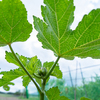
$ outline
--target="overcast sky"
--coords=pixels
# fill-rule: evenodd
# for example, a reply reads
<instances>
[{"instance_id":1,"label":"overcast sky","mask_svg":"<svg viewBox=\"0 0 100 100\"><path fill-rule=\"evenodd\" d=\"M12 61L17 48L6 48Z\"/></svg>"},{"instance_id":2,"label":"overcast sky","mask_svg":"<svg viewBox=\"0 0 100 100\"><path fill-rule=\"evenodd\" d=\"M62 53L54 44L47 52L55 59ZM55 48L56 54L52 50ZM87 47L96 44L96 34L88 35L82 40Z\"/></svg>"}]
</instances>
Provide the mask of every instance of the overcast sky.
<instances>
[{"instance_id":1,"label":"overcast sky","mask_svg":"<svg viewBox=\"0 0 100 100\"><path fill-rule=\"evenodd\" d=\"M52 51L44 49L41 46L43 45L37 40L36 36L37 32L33 27L33 33L32 31L31 36L26 42L22 43L13 43L12 48L13 46L14 51L18 53L27 57L31 57L37 55L39 59L43 62L48 61L52 61L56 59ZM88 14L92 9L100 8L100 0L74 0L74 5L76 6L75 13L74 12L75 17L74 21L71 27L72 29L76 29L75 28L81 20L84 14ZM100 64L100 60L96 60L91 58L79 59L81 58L75 58L74 60L70 61L71 60L60 59L59 63L60 65L60 69L62 70L64 77L65 78L69 79L68 73L64 73L67 71L68 71L68 65L72 71L72 69L76 69L76 62L80 63L82 68L83 67L90 66ZM41 5L43 5L43 0L22 0L22 1L25 5L26 8L28 12L28 21L32 24L33 24L33 20L32 16L34 15L41 18L42 20L41 13ZM0 65L1 71L3 71L17 68L18 67L12 64L9 64L5 59L5 50L10 51L8 47L8 46L4 47L0 47ZM21 79L22 78L19 78L12 82L16 83L15 84L15 86L11 86L11 87L10 91L13 92L25 88L22 86ZM93 69L92 68L88 70L88 68L84 76L87 77L89 77L95 73L99 73L99 67ZM29 88L29 92L32 93L36 92L35 86L31 83L28 88ZM4 91L2 87L0 87L0 91ZM75 76L73 73L72 76ZM78 64L77 65L78 67Z\"/></svg>"}]
</instances>

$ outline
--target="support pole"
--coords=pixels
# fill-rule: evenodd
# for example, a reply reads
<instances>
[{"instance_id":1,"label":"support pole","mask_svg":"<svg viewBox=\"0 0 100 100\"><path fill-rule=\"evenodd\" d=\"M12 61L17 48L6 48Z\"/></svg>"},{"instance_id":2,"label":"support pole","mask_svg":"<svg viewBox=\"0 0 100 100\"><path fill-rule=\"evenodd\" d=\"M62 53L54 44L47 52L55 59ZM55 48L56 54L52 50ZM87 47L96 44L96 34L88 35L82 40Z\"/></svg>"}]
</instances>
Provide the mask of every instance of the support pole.
<instances>
[{"instance_id":1,"label":"support pole","mask_svg":"<svg viewBox=\"0 0 100 100\"><path fill-rule=\"evenodd\" d=\"M29 97L27 85L26 87L26 96L27 100Z\"/></svg>"},{"instance_id":2,"label":"support pole","mask_svg":"<svg viewBox=\"0 0 100 100\"><path fill-rule=\"evenodd\" d=\"M84 80L83 73L81 68L81 64L79 63L81 74L83 83L83 87L85 92L85 96L87 97L87 93Z\"/></svg>"},{"instance_id":3,"label":"support pole","mask_svg":"<svg viewBox=\"0 0 100 100\"><path fill-rule=\"evenodd\" d=\"M78 63L76 61L76 72L75 83L75 89L74 96L75 100L77 100L76 94L77 90L76 87L77 89L77 71Z\"/></svg>"},{"instance_id":4,"label":"support pole","mask_svg":"<svg viewBox=\"0 0 100 100\"><path fill-rule=\"evenodd\" d=\"M73 90L74 93L74 87L72 79L71 72L69 66L68 66L70 79L71 81L71 83Z\"/></svg>"}]
</instances>

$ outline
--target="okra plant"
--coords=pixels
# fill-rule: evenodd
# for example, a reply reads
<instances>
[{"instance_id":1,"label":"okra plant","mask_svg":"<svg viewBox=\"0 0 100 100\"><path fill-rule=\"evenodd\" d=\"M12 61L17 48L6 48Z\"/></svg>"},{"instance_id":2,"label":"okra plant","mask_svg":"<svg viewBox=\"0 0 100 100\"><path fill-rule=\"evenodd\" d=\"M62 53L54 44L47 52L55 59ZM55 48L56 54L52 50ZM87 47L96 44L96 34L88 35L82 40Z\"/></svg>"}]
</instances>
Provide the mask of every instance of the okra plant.
<instances>
[{"instance_id":1,"label":"okra plant","mask_svg":"<svg viewBox=\"0 0 100 100\"><path fill-rule=\"evenodd\" d=\"M3 0L1 1L0 2L0 47L2 47L8 45L11 52L5 51L6 55L5 54L5 59L10 63L12 63L18 66L18 68L13 70L0 72L3 76L0 80L0 87L3 87L7 92L10 88L9 85L14 85L13 80L17 78L22 77L23 81L22 82L25 87L32 81L35 85L40 95L40 100L44 100L44 96L45 94L48 99L49 100L69 100L67 97L61 96L58 87L55 87L51 88L47 91L45 90L45 86L51 76L54 76L58 78L62 78L62 72L60 71L58 62L60 58L63 58L67 60L72 60L76 57L84 58L89 57L96 58L94 59L99 59L100 57L100 9L94 9L88 14L83 17L82 22L81 20L75 30L72 30L70 27L74 20L74 15L75 7L73 1L74 0L44 0L44 6L41 6L42 15L43 19L41 19L33 15L33 21L34 27L28 22L27 17L27 12L24 5L21 1L22 0ZM17 53L15 53L12 47L12 43L17 42L23 42L27 40L30 36L32 29L33 29L37 30L38 34L37 35L38 41L40 41L41 42L44 49L48 49L54 52L54 56L56 56L56 61L48 62L44 62L43 65L37 56L31 57L31 58L20 55ZM88 100L90 99L84 97L79 100Z\"/></svg>"}]
</instances>

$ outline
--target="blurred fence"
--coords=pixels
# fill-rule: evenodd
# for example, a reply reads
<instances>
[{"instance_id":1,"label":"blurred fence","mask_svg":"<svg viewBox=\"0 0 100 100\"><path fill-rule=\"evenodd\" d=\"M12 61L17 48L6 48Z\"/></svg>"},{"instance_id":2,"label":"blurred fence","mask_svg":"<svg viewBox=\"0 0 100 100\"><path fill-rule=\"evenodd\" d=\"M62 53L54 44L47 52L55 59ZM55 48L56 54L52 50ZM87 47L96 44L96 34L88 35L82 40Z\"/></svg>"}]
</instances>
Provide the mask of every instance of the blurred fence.
<instances>
[{"instance_id":1,"label":"blurred fence","mask_svg":"<svg viewBox=\"0 0 100 100\"><path fill-rule=\"evenodd\" d=\"M78 81L77 85L80 85L81 83L84 84L84 81L93 81L94 79L93 78L97 73L99 76L100 70L100 64L90 66L82 67L81 68L81 64L79 62L79 67L77 64L76 69L70 70L70 68L68 65L68 70L64 71L63 72L63 76L66 76L64 78L66 81L68 86L71 86L76 85L74 84Z\"/></svg>"},{"instance_id":2,"label":"blurred fence","mask_svg":"<svg viewBox=\"0 0 100 100\"><path fill-rule=\"evenodd\" d=\"M100 73L99 75L100 71L100 64L89 66L83 67L82 68L80 63L79 63L77 64L76 65L76 69L70 70L70 68L69 66L67 70L63 72L63 75L65 80L65 84L67 84L67 91L68 89L67 93L65 90L66 93L63 93L64 95L68 97L72 100L80 100L79 98L82 96L88 97L92 100L100 100L100 76L99 77Z\"/></svg>"}]
</instances>

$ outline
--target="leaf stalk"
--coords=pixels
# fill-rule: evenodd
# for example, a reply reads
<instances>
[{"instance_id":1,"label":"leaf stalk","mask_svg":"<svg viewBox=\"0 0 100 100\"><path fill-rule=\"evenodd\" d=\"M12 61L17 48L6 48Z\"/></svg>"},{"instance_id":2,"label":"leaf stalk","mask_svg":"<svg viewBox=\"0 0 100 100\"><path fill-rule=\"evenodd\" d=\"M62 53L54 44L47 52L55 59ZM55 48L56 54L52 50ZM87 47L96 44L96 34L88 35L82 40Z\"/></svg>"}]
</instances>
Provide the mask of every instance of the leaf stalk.
<instances>
[{"instance_id":1,"label":"leaf stalk","mask_svg":"<svg viewBox=\"0 0 100 100\"><path fill-rule=\"evenodd\" d=\"M43 79L42 82L42 87L41 87L42 89L42 93L40 95L40 100L44 100L45 88L46 83L46 79Z\"/></svg>"},{"instance_id":2,"label":"leaf stalk","mask_svg":"<svg viewBox=\"0 0 100 100\"><path fill-rule=\"evenodd\" d=\"M40 94L42 93L41 89L40 88L33 78L27 70L19 59L16 55L14 51L11 46L11 44L9 44L9 47L12 53L16 60L20 65L22 68L26 73L35 85Z\"/></svg>"},{"instance_id":3,"label":"leaf stalk","mask_svg":"<svg viewBox=\"0 0 100 100\"><path fill-rule=\"evenodd\" d=\"M46 80L48 77L49 77L56 66L56 65L58 62L60 58L60 56L58 56L58 57L53 65L50 70L45 77Z\"/></svg>"},{"instance_id":4,"label":"leaf stalk","mask_svg":"<svg viewBox=\"0 0 100 100\"><path fill-rule=\"evenodd\" d=\"M33 74L36 78L43 79L45 78L40 76L39 76L34 73Z\"/></svg>"}]
</instances>

